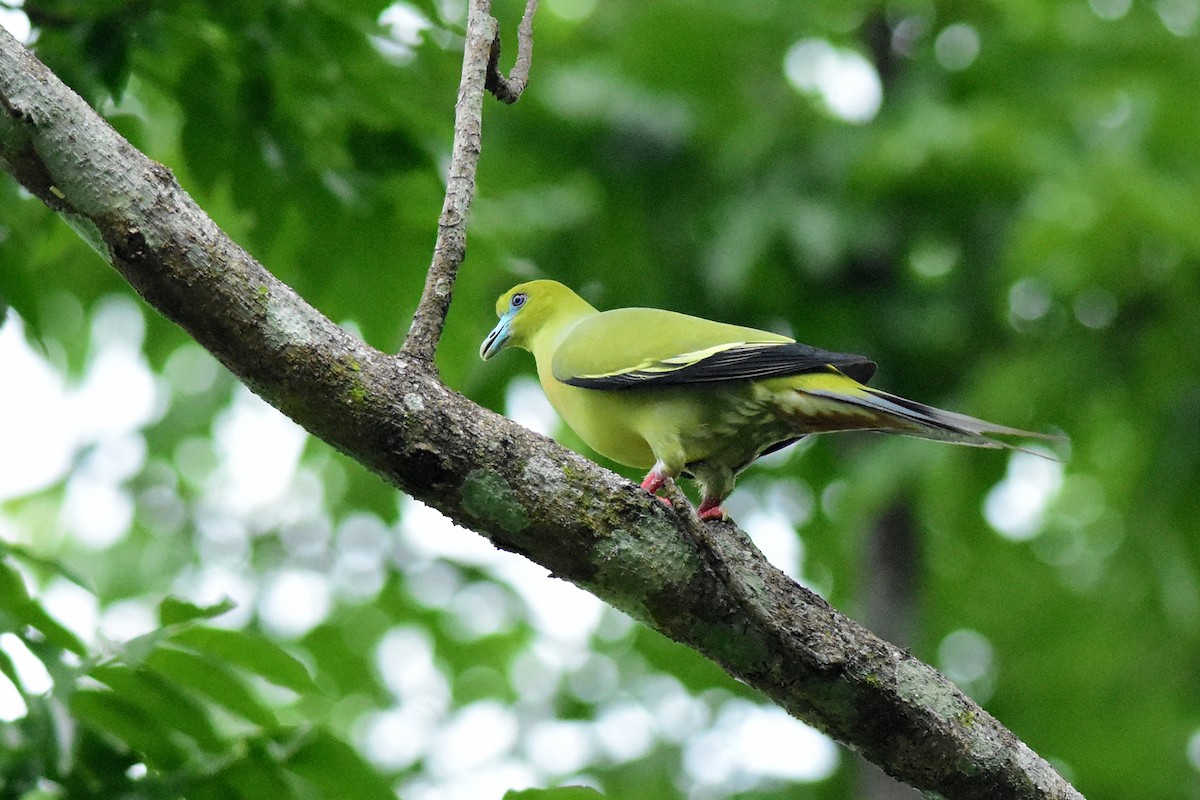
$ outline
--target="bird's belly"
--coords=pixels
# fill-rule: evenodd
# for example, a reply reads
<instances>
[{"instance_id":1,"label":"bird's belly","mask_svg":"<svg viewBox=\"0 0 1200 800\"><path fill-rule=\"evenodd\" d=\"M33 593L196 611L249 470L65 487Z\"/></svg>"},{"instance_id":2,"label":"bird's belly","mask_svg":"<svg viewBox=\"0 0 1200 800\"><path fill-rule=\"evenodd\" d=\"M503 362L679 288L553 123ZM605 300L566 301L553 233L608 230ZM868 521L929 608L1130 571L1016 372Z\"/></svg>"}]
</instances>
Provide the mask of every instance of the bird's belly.
<instances>
[{"instance_id":1,"label":"bird's belly","mask_svg":"<svg viewBox=\"0 0 1200 800\"><path fill-rule=\"evenodd\" d=\"M552 404L569 427L591 448L602 455L619 463L640 468L650 468L657 458L641 430L649 415L654 414L654 409L630 397L628 392L610 392L591 390L559 384L556 391L548 389L547 394Z\"/></svg>"},{"instance_id":2,"label":"bird's belly","mask_svg":"<svg viewBox=\"0 0 1200 800\"><path fill-rule=\"evenodd\" d=\"M707 387L702 391L677 387L612 391L582 389L559 383L547 391L550 400L568 425L595 451L617 462L638 468L649 468L669 450L681 465L718 460L736 473L772 445L795 437L771 410L770 404L752 384L729 383L719 388Z\"/></svg>"}]
</instances>

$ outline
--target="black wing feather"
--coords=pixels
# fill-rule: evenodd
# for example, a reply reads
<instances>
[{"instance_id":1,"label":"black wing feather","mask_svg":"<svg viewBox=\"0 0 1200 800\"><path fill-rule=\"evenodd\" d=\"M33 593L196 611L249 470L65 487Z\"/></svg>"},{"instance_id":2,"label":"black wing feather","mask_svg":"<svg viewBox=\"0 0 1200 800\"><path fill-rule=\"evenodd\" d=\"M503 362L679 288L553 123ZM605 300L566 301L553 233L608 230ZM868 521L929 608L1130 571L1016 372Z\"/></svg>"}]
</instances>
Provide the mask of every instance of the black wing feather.
<instances>
[{"instance_id":1,"label":"black wing feather","mask_svg":"<svg viewBox=\"0 0 1200 800\"><path fill-rule=\"evenodd\" d=\"M665 371L651 370L634 370L606 376L578 376L567 379L565 383L582 388L615 390L649 386L664 386L773 378L823 370L831 366L860 383L865 383L875 374L876 364L864 356L826 351L796 342L784 342L777 344L758 343L727 349L685 366Z\"/></svg>"}]
</instances>

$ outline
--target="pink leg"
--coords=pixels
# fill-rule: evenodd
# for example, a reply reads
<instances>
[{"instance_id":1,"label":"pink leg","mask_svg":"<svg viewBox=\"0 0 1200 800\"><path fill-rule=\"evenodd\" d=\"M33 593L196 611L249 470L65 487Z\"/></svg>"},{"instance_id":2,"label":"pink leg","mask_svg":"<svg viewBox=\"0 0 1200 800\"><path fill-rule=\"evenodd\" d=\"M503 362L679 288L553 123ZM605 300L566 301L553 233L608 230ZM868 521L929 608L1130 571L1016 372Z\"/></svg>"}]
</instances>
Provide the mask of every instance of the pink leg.
<instances>
[{"instance_id":1,"label":"pink leg","mask_svg":"<svg viewBox=\"0 0 1200 800\"><path fill-rule=\"evenodd\" d=\"M654 494L666 484L667 478L665 474L660 473L656 468L646 475L641 484L641 488L649 493Z\"/></svg>"},{"instance_id":2,"label":"pink leg","mask_svg":"<svg viewBox=\"0 0 1200 800\"><path fill-rule=\"evenodd\" d=\"M669 477L656 466L655 468L650 471L641 483L641 488L651 494L654 495L670 481ZM671 506L671 501L665 497L659 497L660 502L669 507Z\"/></svg>"},{"instance_id":3,"label":"pink leg","mask_svg":"<svg viewBox=\"0 0 1200 800\"><path fill-rule=\"evenodd\" d=\"M705 497L697 510L700 520L724 520L728 518L724 509L720 507L720 501L710 497Z\"/></svg>"}]
</instances>

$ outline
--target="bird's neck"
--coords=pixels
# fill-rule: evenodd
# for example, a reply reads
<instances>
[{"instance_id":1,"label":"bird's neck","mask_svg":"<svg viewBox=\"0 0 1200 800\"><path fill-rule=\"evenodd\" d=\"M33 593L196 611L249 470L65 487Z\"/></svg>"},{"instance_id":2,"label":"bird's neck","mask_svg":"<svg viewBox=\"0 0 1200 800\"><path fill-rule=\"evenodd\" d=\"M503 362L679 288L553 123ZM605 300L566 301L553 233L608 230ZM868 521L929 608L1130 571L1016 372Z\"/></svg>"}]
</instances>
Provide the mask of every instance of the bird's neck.
<instances>
[{"instance_id":1,"label":"bird's neck","mask_svg":"<svg viewBox=\"0 0 1200 800\"><path fill-rule=\"evenodd\" d=\"M539 375L549 375L554 354L562 342L581 321L598 313L594 308L584 304L582 308L565 309L560 311L544 323L531 338L529 349L533 354L538 367Z\"/></svg>"}]
</instances>

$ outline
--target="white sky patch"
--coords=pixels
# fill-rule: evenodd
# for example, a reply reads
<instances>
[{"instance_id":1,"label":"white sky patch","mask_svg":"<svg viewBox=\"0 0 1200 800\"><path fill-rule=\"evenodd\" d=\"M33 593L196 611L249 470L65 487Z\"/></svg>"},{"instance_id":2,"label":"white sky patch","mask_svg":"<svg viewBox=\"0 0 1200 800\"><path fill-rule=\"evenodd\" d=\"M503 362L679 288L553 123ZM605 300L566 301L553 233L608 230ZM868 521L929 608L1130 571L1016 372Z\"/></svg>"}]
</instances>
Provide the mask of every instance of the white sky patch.
<instances>
[{"instance_id":1,"label":"white sky patch","mask_svg":"<svg viewBox=\"0 0 1200 800\"><path fill-rule=\"evenodd\" d=\"M609 700L619 688L621 676L619 668L615 660L602 653L592 653L580 668L570 673L567 678L567 685L573 695L584 703L593 704L600 704Z\"/></svg>"},{"instance_id":2,"label":"white sky patch","mask_svg":"<svg viewBox=\"0 0 1200 800\"><path fill-rule=\"evenodd\" d=\"M156 609L143 599L126 599L112 604L104 608L100 616L99 628L103 637L113 642L126 642L138 636L151 632L159 627Z\"/></svg>"},{"instance_id":3,"label":"white sky patch","mask_svg":"<svg viewBox=\"0 0 1200 800\"><path fill-rule=\"evenodd\" d=\"M0 673L0 722L10 723L23 718L28 714L28 708L23 698L18 690L6 676Z\"/></svg>"},{"instance_id":4,"label":"white sky patch","mask_svg":"<svg viewBox=\"0 0 1200 800\"><path fill-rule=\"evenodd\" d=\"M784 72L790 83L800 92L820 99L827 111L843 121L859 124L870 122L878 113L883 97L882 83L873 65L862 55L852 50L840 48L823 39L810 38L798 41L789 49L784 59Z\"/></svg>"},{"instance_id":5,"label":"white sky patch","mask_svg":"<svg viewBox=\"0 0 1200 800\"><path fill-rule=\"evenodd\" d=\"M515 655L509 667L508 674L509 683L525 703L535 705L547 702L558 692L560 678L563 673L562 665L556 659L545 657L544 648L524 649Z\"/></svg>"},{"instance_id":6,"label":"white sky patch","mask_svg":"<svg viewBox=\"0 0 1200 800\"><path fill-rule=\"evenodd\" d=\"M509 418L538 433L551 437L560 426L560 421L557 413L546 398L539 382L534 379L522 376L512 381L508 387L505 399L505 413Z\"/></svg>"},{"instance_id":7,"label":"white sky patch","mask_svg":"<svg viewBox=\"0 0 1200 800\"><path fill-rule=\"evenodd\" d=\"M366 600L376 595L386 580L387 551L391 543L391 531L376 515L364 512L357 512L349 516L339 525L335 558L332 574L334 584L341 595L351 599ZM328 522L321 517L319 509L315 521L303 523L289 528L293 530L313 532L306 541L299 536L295 537L313 557L324 558L328 548Z\"/></svg>"},{"instance_id":8,"label":"white sky patch","mask_svg":"<svg viewBox=\"0 0 1200 800\"><path fill-rule=\"evenodd\" d=\"M96 547L108 546L127 530L133 505L118 486L141 469L145 458L145 444L136 432L162 415L167 395L159 386L140 351L145 322L137 305L127 298L116 296L101 300L92 319L92 353L78 387L70 387L61 374L25 342L22 321L13 313L0 329L0 363L4 363L9 385L21 390L0 393L0 479L0 501L38 491L64 478L81 448L95 445L68 492L68 501L64 508L64 520L85 544Z\"/></svg>"},{"instance_id":9,"label":"white sky patch","mask_svg":"<svg viewBox=\"0 0 1200 800\"><path fill-rule=\"evenodd\" d=\"M374 660L378 672L384 683L396 698L401 708L413 707L425 709L428 724L440 719L449 708L450 690L446 678L435 665L432 638L426 630L413 626L393 628L382 638L376 648Z\"/></svg>"},{"instance_id":10,"label":"white sky patch","mask_svg":"<svg viewBox=\"0 0 1200 800\"><path fill-rule=\"evenodd\" d=\"M498 550L483 537L478 534L456 525L437 510L405 495L399 495L400 509L400 534L402 542L417 555L429 560L443 558L460 563L476 566L494 565L509 555Z\"/></svg>"},{"instance_id":11,"label":"white sky patch","mask_svg":"<svg viewBox=\"0 0 1200 800\"><path fill-rule=\"evenodd\" d=\"M447 607L454 620L452 633L460 638L471 640L497 634L510 629L515 621L515 616L511 596L501 585L490 581L476 581L455 594Z\"/></svg>"},{"instance_id":12,"label":"white sky patch","mask_svg":"<svg viewBox=\"0 0 1200 800\"><path fill-rule=\"evenodd\" d=\"M961 250L955 243L947 241L926 239L917 243L909 254L908 265L914 273L924 279L935 280L942 278L949 274L961 260Z\"/></svg>"},{"instance_id":13,"label":"white sky patch","mask_svg":"<svg viewBox=\"0 0 1200 800\"><path fill-rule=\"evenodd\" d=\"M165 410L167 393L160 390L141 350L145 327L141 310L131 299L121 296L112 296L101 299L93 316L91 339L92 352L86 372L80 385L72 394L70 411L75 425L80 430L85 441L97 441L137 430L160 417Z\"/></svg>"},{"instance_id":14,"label":"white sky patch","mask_svg":"<svg viewBox=\"0 0 1200 800\"><path fill-rule=\"evenodd\" d=\"M411 4L404 2L397 2L387 7L379 16L379 24L388 30L388 37L373 37L372 42L382 54L397 63L409 63L416 57L415 49L421 44L424 32L432 27L432 22L420 11Z\"/></svg>"},{"instance_id":15,"label":"white sky patch","mask_svg":"<svg viewBox=\"0 0 1200 800\"><path fill-rule=\"evenodd\" d=\"M567 582L549 577L545 568L516 555L499 550L478 534L457 526L435 509L407 497L402 497L400 529L403 543L419 554L431 559L445 558L459 563L481 567L518 593L528 607L535 629L540 633L573 646L584 646L599 624L606 605L594 596ZM438 585L441 578L455 582L454 577L438 570L417 588L423 603L443 595L448 602L452 589Z\"/></svg>"},{"instance_id":16,"label":"white sky patch","mask_svg":"<svg viewBox=\"0 0 1200 800\"><path fill-rule=\"evenodd\" d=\"M436 777L448 779L465 772L469 773L492 762L498 761L512 750L517 740L518 726L516 716L510 708L494 700L482 700L461 708L435 736L427 760L430 771Z\"/></svg>"},{"instance_id":17,"label":"white sky patch","mask_svg":"<svg viewBox=\"0 0 1200 800\"><path fill-rule=\"evenodd\" d=\"M690 694L674 676L664 673L645 675L638 683L635 693L650 709L656 733L660 739L681 744L698 731L710 725L710 709L705 701Z\"/></svg>"},{"instance_id":18,"label":"white sky patch","mask_svg":"<svg viewBox=\"0 0 1200 800\"><path fill-rule=\"evenodd\" d=\"M0 27L3 27L19 41L23 44L29 44L31 33L31 27L29 19L23 11L7 8L0 8ZM16 0L8 5L19 6L23 4L23 0Z\"/></svg>"},{"instance_id":19,"label":"white sky patch","mask_svg":"<svg viewBox=\"0 0 1200 800\"><path fill-rule=\"evenodd\" d=\"M594 596L568 582L549 577L545 568L518 557L499 566L494 573L521 595L529 609L532 623L539 633L570 646L585 649L588 641L598 626L606 605Z\"/></svg>"},{"instance_id":20,"label":"white sky patch","mask_svg":"<svg viewBox=\"0 0 1200 800\"><path fill-rule=\"evenodd\" d=\"M407 800L479 800L483 798L502 798L509 790L520 790L539 785L540 781L529 766L512 759L507 759L478 770L454 775L443 781L434 782L423 776L399 787L397 794Z\"/></svg>"},{"instance_id":21,"label":"white sky patch","mask_svg":"<svg viewBox=\"0 0 1200 800\"><path fill-rule=\"evenodd\" d=\"M39 597L39 601L44 609L59 622L84 642L92 645L96 644L99 618L99 602L95 595L74 583L60 577L55 577L50 580Z\"/></svg>"},{"instance_id":22,"label":"white sky patch","mask_svg":"<svg viewBox=\"0 0 1200 800\"><path fill-rule=\"evenodd\" d=\"M795 580L799 581L802 571L803 546L791 520L777 509L768 507L757 510L743 521L743 527L750 535L769 562L784 572Z\"/></svg>"},{"instance_id":23,"label":"white sky patch","mask_svg":"<svg viewBox=\"0 0 1200 800\"><path fill-rule=\"evenodd\" d=\"M276 635L286 638L302 636L326 618L332 605L331 587L327 577L319 573L303 570L283 570L268 577L259 601L259 613L266 627Z\"/></svg>"},{"instance_id":24,"label":"white sky patch","mask_svg":"<svg viewBox=\"0 0 1200 800\"><path fill-rule=\"evenodd\" d=\"M1003 536L1015 540L1027 540L1039 535L1043 526L1047 507L1062 487L1064 468L1062 463L1025 452L1014 452L1010 458L1006 477L988 492L983 505L984 517L991 527Z\"/></svg>"},{"instance_id":25,"label":"white sky patch","mask_svg":"<svg viewBox=\"0 0 1200 800\"><path fill-rule=\"evenodd\" d=\"M214 436L219 464L214 480L214 493L229 512L239 516L279 501L291 483L308 437L301 427L243 387L238 386L230 407L219 416L214 425Z\"/></svg>"},{"instance_id":26,"label":"white sky patch","mask_svg":"<svg viewBox=\"0 0 1200 800\"><path fill-rule=\"evenodd\" d=\"M430 721L413 708L402 709L396 708L370 714L360 721L357 733L357 744L369 760L378 767L385 770L403 770L413 765L425 753L431 733Z\"/></svg>"},{"instance_id":27,"label":"white sky patch","mask_svg":"<svg viewBox=\"0 0 1200 800\"><path fill-rule=\"evenodd\" d=\"M134 504L129 492L101 477L81 474L72 477L68 483L61 514L64 523L74 539L85 546L96 551L104 550L123 538L129 532L134 516Z\"/></svg>"},{"instance_id":28,"label":"white sky patch","mask_svg":"<svg viewBox=\"0 0 1200 800\"><path fill-rule=\"evenodd\" d=\"M1017 328L1023 322L1033 322L1045 317L1052 307L1053 301L1046 287L1038 280L1031 278L1025 278L1014 283L1010 289L1008 298L1010 322Z\"/></svg>"},{"instance_id":29,"label":"white sky patch","mask_svg":"<svg viewBox=\"0 0 1200 800\"><path fill-rule=\"evenodd\" d=\"M613 126L642 132L669 147L685 141L695 127L697 116L695 111L679 97L670 93L653 93L630 84L624 75L601 63L581 63L570 66L547 70L539 80L542 100L553 112L566 119L603 122Z\"/></svg>"},{"instance_id":30,"label":"white sky patch","mask_svg":"<svg viewBox=\"0 0 1200 800\"><path fill-rule=\"evenodd\" d=\"M53 688L53 681L43 663L29 650L21 639L11 633L2 633L0 637L0 649L8 655L17 675L20 686L16 686L4 675L0 675L0 722L12 722L27 716L28 709L21 692L27 695L43 695Z\"/></svg>"},{"instance_id":31,"label":"white sky patch","mask_svg":"<svg viewBox=\"0 0 1200 800\"><path fill-rule=\"evenodd\" d=\"M760 706L741 699L726 703L712 728L689 741L685 747L684 766L690 778L698 784L735 792L748 790L768 779L799 781L817 781L828 777L836 768L838 760L837 748L832 740L773 706Z\"/></svg>"},{"instance_id":32,"label":"white sky patch","mask_svg":"<svg viewBox=\"0 0 1200 800\"><path fill-rule=\"evenodd\" d=\"M28 345L25 339L23 322L10 309L7 320L0 326L0 364L4 365L6 391L0 392L0 490L0 502L37 491L62 478L70 467L76 448L77 435L72 425L65 381L58 371Z\"/></svg>"},{"instance_id":33,"label":"white sky patch","mask_svg":"<svg viewBox=\"0 0 1200 800\"><path fill-rule=\"evenodd\" d=\"M33 654L19 637L11 633L2 633L0 637L0 648L10 657L18 678L25 693L31 695L41 695L50 691L53 686L53 680L42 661ZM0 711L1 718L4 711Z\"/></svg>"},{"instance_id":34,"label":"white sky patch","mask_svg":"<svg viewBox=\"0 0 1200 800\"><path fill-rule=\"evenodd\" d=\"M621 762L635 760L648 754L655 744L653 718L645 707L637 703L625 702L606 706L600 713L594 725L599 746L614 761Z\"/></svg>"},{"instance_id":35,"label":"white sky patch","mask_svg":"<svg viewBox=\"0 0 1200 800\"><path fill-rule=\"evenodd\" d=\"M554 776L567 775L585 769L595 758L595 745L591 734L592 726L588 723L575 720L547 719L533 724L525 738L524 749L528 759L542 772Z\"/></svg>"}]
</instances>

